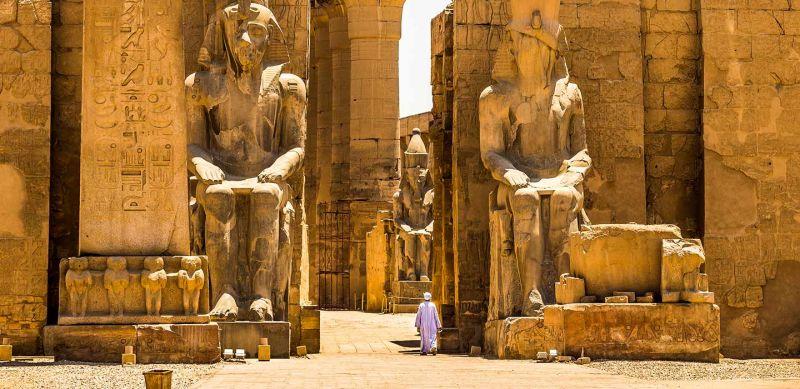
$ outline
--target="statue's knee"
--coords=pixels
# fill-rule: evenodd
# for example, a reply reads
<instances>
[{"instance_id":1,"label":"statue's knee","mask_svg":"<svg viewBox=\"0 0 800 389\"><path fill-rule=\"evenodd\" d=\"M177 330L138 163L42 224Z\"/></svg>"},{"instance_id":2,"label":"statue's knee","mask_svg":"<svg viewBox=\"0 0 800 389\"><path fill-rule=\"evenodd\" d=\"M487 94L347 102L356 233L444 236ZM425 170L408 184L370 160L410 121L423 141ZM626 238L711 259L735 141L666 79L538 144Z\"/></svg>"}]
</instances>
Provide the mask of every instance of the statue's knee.
<instances>
[{"instance_id":1,"label":"statue's knee","mask_svg":"<svg viewBox=\"0 0 800 389\"><path fill-rule=\"evenodd\" d=\"M252 201L260 207L268 207L271 209L277 209L277 206L281 203L282 190L277 184L271 183L263 183L255 186L252 192Z\"/></svg>"},{"instance_id":2,"label":"statue's knee","mask_svg":"<svg viewBox=\"0 0 800 389\"><path fill-rule=\"evenodd\" d=\"M220 220L227 220L232 216L235 205L235 195L232 189L229 188L222 185L210 185L205 190L203 196L203 204L207 213L210 213Z\"/></svg>"},{"instance_id":3,"label":"statue's knee","mask_svg":"<svg viewBox=\"0 0 800 389\"><path fill-rule=\"evenodd\" d=\"M536 189L524 188L516 191L513 196L512 201L512 209L514 213L521 213L523 214L535 212L539 207L541 202L541 197Z\"/></svg>"},{"instance_id":4,"label":"statue's knee","mask_svg":"<svg viewBox=\"0 0 800 389\"><path fill-rule=\"evenodd\" d=\"M556 208L564 210L579 209L584 197L578 191L573 188L558 188L551 196L551 202Z\"/></svg>"}]
</instances>

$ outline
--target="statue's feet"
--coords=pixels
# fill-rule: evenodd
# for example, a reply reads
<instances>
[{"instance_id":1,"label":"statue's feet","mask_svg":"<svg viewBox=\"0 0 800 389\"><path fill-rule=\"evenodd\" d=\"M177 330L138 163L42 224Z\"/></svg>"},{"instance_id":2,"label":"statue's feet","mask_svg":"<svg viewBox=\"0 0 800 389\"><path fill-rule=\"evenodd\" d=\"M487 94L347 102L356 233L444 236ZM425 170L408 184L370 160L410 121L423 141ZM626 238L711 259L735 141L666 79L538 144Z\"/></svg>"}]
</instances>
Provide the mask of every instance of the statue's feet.
<instances>
[{"instance_id":1,"label":"statue's feet","mask_svg":"<svg viewBox=\"0 0 800 389\"><path fill-rule=\"evenodd\" d=\"M254 301L250 306L249 313L250 311L250 319L253 321L273 321L274 319L273 307L272 303L269 299L261 298Z\"/></svg>"},{"instance_id":2,"label":"statue's feet","mask_svg":"<svg viewBox=\"0 0 800 389\"><path fill-rule=\"evenodd\" d=\"M544 305L542 297L540 293L535 287L530 293L527 299L525 300L523 308L523 316L530 317L542 317Z\"/></svg>"},{"instance_id":3,"label":"statue's feet","mask_svg":"<svg viewBox=\"0 0 800 389\"><path fill-rule=\"evenodd\" d=\"M431 281L430 280L428 276L424 275L420 277L420 281L427 282Z\"/></svg>"},{"instance_id":4,"label":"statue's feet","mask_svg":"<svg viewBox=\"0 0 800 389\"><path fill-rule=\"evenodd\" d=\"M215 306L209 314L212 319L216 321L236 321L238 317L238 307L235 298L227 293L223 293L220 297Z\"/></svg>"}]
</instances>

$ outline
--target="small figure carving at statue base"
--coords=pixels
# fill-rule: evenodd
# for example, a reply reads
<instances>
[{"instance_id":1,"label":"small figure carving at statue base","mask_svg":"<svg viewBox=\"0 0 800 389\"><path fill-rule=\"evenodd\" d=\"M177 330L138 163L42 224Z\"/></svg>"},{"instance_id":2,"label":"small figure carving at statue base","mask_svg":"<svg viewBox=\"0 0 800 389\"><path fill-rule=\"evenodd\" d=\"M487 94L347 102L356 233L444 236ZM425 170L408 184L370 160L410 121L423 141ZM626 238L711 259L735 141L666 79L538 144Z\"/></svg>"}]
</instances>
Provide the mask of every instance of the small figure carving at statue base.
<instances>
[{"instance_id":1,"label":"small figure carving at statue base","mask_svg":"<svg viewBox=\"0 0 800 389\"><path fill-rule=\"evenodd\" d=\"M124 316L125 293L130 281L130 275L127 269L127 260L123 257L110 257L107 261L107 268L104 273L103 278L104 286L107 290L109 311L110 316Z\"/></svg>"},{"instance_id":2,"label":"small figure carving at statue base","mask_svg":"<svg viewBox=\"0 0 800 389\"><path fill-rule=\"evenodd\" d=\"M141 274L141 284L145 291L145 300L147 315L156 316L160 315L162 298L162 289L166 286L167 280L167 274L164 268L164 260L160 257L149 257L144 259L144 265L145 269Z\"/></svg>"},{"instance_id":3,"label":"small figure carving at statue base","mask_svg":"<svg viewBox=\"0 0 800 389\"><path fill-rule=\"evenodd\" d=\"M430 260L432 248L433 219L433 208L434 192L430 178L428 165L429 161L427 150L421 136L421 131L415 127L406 150L403 155L403 171L400 188L393 197L394 221L397 237L397 256L401 279L408 281L430 281Z\"/></svg>"},{"instance_id":4,"label":"small figure carving at statue base","mask_svg":"<svg viewBox=\"0 0 800 389\"><path fill-rule=\"evenodd\" d=\"M88 259L84 258L69 258L69 269L65 276L65 282L69 297L69 308L71 316L81 317L85 316L87 305L87 294L89 289L93 283L93 279L88 267Z\"/></svg>"},{"instance_id":5,"label":"small figure carving at statue base","mask_svg":"<svg viewBox=\"0 0 800 389\"><path fill-rule=\"evenodd\" d=\"M203 287L205 275L201 267L202 263L199 257L185 257L181 259L181 269L178 273L178 281L179 287L183 292L183 303L184 313L187 315L197 314L199 305L200 292Z\"/></svg>"}]
</instances>

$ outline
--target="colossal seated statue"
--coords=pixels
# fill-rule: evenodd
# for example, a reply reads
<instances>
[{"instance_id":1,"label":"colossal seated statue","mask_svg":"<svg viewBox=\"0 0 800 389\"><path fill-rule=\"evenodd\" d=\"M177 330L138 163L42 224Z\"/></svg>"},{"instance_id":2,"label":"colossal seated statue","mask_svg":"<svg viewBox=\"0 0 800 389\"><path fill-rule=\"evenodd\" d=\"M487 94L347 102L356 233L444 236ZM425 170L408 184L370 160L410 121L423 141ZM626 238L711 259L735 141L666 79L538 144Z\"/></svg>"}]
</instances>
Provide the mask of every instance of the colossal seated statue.
<instances>
[{"instance_id":1,"label":"colossal seated statue","mask_svg":"<svg viewBox=\"0 0 800 389\"><path fill-rule=\"evenodd\" d=\"M430 259L432 247L433 219L433 201L434 191L431 184L428 166L428 153L420 134L420 129L414 129L406 151L403 155L403 173L401 179L400 189L394 194L393 203L394 222L396 231L396 258L400 273L401 280L410 281L430 281Z\"/></svg>"},{"instance_id":2,"label":"colossal seated statue","mask_svg":"<svg viewBox=\"0 0 800 389\"><path fill-rule=\"evenodd\" d=\"M210 315L218 320L250 319L254 321L285 320L291 261L290 230L294 212L290 200L291 189L287 182L303 165L306 126L306 91L303 79L282 71L289 59L282 31L270 9L247 0L239 0L218 11L210 20L198 58L201 70L186 78L189 113L189 171L199 179L195 194L198 206L193 216L193 225L204 232L195 232L195 251L204 249L209 259L211 296L214 306ZM250 308L246 314L238 312L240 306Z\"/></svg>"},{"instance_id":3,"label":"colossal seated statue","mask_svg":"<svg viewBox=\"0 0 800 389\"><path fill-rule=\"evenodd\" d=\"M480 97L479 112L482 162L499 184L491 199L492 285L490 316L539 316L544 303L554 303L552 287L558 275L569 271L568 237L570 232L578 230L580 223L588 222L583 211L583 180L591 164L587 151L582 97L578 87L570 81L563 55L566 48L566 40L558 20L560 0L511 0L510 5L510 18L497 54L493 71L494 84L485 89ZM543 274L548 267L553 279L544 279Z\"/></svg>"}]
</instances>

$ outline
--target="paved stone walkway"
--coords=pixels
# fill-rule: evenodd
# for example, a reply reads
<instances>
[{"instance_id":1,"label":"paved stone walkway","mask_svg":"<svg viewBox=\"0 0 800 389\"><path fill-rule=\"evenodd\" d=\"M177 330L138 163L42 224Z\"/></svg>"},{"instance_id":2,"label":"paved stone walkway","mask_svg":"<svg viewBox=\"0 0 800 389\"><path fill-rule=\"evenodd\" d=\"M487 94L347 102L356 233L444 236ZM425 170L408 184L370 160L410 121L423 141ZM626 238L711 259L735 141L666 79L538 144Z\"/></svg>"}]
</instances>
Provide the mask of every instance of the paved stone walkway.
<instances>
[{"instance_id":1,"label":"paved stone walkway","mask_svg":"<svg viewBox=\"0 0 800 389\"><path fill-rule=\"evenodd\" d=\"M530 361L514 361L473 358L458 355L418 356L418 341L411 314L383 315L354 312L322 312L322 353L304 358L296 358L263 362L248 360L246 364L225 363L211 378L196 384L195 388L252 388L256 387L328 388L425 388L432 387L485 388L521 387L552 388L690 388L707 389L741 387L754 388L800 388L800 380L718 381L668 381L650 382L607 373L590 367L567 364L540 364Z\"/></svg>"}]
</instances>

